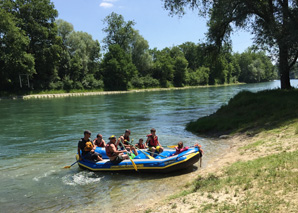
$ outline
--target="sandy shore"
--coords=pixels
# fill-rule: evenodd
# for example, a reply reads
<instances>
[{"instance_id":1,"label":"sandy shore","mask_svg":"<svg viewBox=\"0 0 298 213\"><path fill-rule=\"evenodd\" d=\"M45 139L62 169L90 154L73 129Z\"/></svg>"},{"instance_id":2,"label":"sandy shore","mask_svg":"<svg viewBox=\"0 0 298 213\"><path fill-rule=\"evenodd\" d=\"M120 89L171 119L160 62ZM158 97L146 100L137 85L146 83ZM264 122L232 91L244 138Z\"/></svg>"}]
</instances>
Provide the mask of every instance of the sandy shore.
<instances>
[{"instance_id":1,"label":"sandy shore","mask_svg":"<svg viewBox=\"0 0 298 213\"><path fill-rule=\"evenodd\" d=\"M279 131L272 130L270 131L260 133L254 136L249 136L245 134L241 134L229 137L225 139L215 139L218 140L223 140L230 144L229 148L221 154L209 161L205 168L201 168L196 174L202 177L207 177L210 173L219 176L222 174L225 167L239 161L247 161L267 156L268 155L280 153L281 151L286 152L290 152L298 150L298 145L297 128L294 125L285 127ZM225 202L232 203L236 205L241 201L241 195L237 197L234 196L234 192L232 189L229 193L224 192L212 194L212 200L208 195L208 193L194 192L187 195L172 199L168 197L159 202L153 202L135 209L135 212L179 212L183 213L192 212L203 212L199 207L201 203L210 204ZM294 210L297 206L298 201L298 197L295 193L291 196L287 195L287 199L294 205ZM257 143L260 141L265 141L261 146L254 147L251 149L244 149L241 147L248 147L252 144ZM179 191L188 190L191 184L187 184ZM281 146L283 150L279 150Z\"/></svg>"}]
</instances>

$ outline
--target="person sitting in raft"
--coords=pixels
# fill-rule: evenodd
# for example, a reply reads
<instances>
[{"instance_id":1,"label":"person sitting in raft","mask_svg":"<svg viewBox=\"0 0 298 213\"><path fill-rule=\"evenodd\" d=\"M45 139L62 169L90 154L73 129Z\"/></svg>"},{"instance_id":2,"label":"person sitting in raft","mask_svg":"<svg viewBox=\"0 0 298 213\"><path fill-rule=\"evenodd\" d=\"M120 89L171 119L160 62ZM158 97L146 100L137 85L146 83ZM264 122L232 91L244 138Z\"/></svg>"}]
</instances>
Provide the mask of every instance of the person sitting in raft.
<instances>
[{"instance_id":1,"label":"person sitting in raft","mask_svg":"<svg viewBox=\"0 0 298 213\"><path fill-rule=\"evenodd\" d=\"M106 145L105 140L104 142L103 138L101 134L97 134L97 139L96 137L93 141L94 146L95 144L95 148L98 147L105 147Z\"/></svg>"},{"instance_id":2,"label":"person sitting in raft","mask_svg":"<svg viewBox=\"0 0 298 213\"><path fill-rule=\"evenodd\" d=\"M179 140L178 145L179 146L175 147L176 151L173 155L172 153L172 157L174 155L177 155L183 152L184 151L188 150L190 148L188 147L183 147L183 143L184 142L180 141Z\"/></svg>"},{"instance_id":3,"label":"person sitting in raft","mask_svg":"<svg viewBox=\"0 0 298 213\"><path fill-rule=\"evenodd\" d=\"M109 143L107 143L105 148L107 156L108 156L110 160L113 164L117 164L124 160L125 159L129 159L129 156L123 153L128 151L124 150L117 150L115 143L116 143L116 137L117 136L113 135L109 137Z\"/></svg>"},{"instance_id":4,"label":"person sitting in raft","mask_svg":"<svg viewBox=\"0 0 298 213\"><path fill-rule=\"evenodd\" d=\"M101 161L103 160L101 155L99 153L95 152L95 147L90 139L91 133L89 130L85 130L84 133L84 137L80 139L80 140L78 143L78 150L79 160L82 160L82 156L85 159L96 161Z\"/></svg>"},{"instance_id":5,"label":"person sitting in raft","mask_svg":"<svg viewBox=\"0 0 298 213\"><path fill-rule=\"evenodd\" d=\"M139 140L139 144L138 142L135 146L140 149L146 149L147 148L146 144L143 143L143 139L141 137Z\"/></svg>"},{"instance_id":6,"label":"person sitting in raft","mask_svg":"<svg viewBox=\"0 0 298 213\"><path fill-rule=\"evenodd\" d=\"M151 134L147 135L147 140L145 144L147 145L148 143L149 151L153 152L151 154L152 157L154 154L156 150L159 153L163 152L163 148L160 144L158 140L158 138L156 134L156 130L153 128L150 130Z\"/></svg>"},{"instance_id":7,"label":"person sitting in raft","mask_svg":"<svg viewBox=\"0 0 298 213\"><path fill-rule=\"evenodd\" d=\"M131 146L128 142L130 141L130 137L129 137L131 133L132 132L128 129L126 129L124 134L119 137L117 143L116 142L116 147L120 146L121 151L122 149L123 151L124 147L122 147L122 145L123 143L126 149L128 148L129 151L131 147ZM122 144L120 142L121 140Z\"/></svg>"}]
</instances>

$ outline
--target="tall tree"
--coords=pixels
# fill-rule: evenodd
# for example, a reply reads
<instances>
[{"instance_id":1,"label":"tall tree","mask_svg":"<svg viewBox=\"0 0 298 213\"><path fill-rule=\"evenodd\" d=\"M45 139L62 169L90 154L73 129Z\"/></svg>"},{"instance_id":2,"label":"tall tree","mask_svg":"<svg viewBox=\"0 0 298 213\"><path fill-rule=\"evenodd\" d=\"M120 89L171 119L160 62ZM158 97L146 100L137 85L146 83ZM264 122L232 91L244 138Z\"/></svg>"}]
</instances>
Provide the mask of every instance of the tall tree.
<instances>
[{"instance_id":1,"label":"tall tree","mask_svg":"<svg viewBox=\"0 0 298 213\"><path fill-rule=\"evenodd\" d=\"M57 28L55 23L55 19L59 13L54 8L53 3L49 0L5 0L12 2L12 7L10 12L17 18L17 27L18 27L25 32L30 41L27 49L27 53L33 54L35 58L35 68L37 72L33 79L35 88L42 88L40 89L48 88L50 82L58 77L58 70L57 70L59 59L59 54L62 49L61 46L61 39L57 35Z\"/></svg>"},{"instance_id":2,"label":"tall tree","mask_svg":"<svg viewBox=\"0 0 298 213\"><path fill-rule=\"evenodd\" d=\"M212 1L204 0L163 0L165 8L171 11L171 14L177 14L181 15L185 13L184 7L189 7L193 9L198 9L201 15L209 14L209 18L208 27L209 25L208 37L211 43L220 46L223 41L228 42L230 35L233 30L232 25L233 24L238 28L246 29L246 30L250 29L255 36L255 43L259 46L267 50L269 50L278 58L281 84L281 89L289 89L291 86L289 76L290 70L294 65L297 60L298 56L298 4L297 0L268 0L264 1L256 0L216 0Z\"/></svg>"},{"instance_id":3,"label":"tall tree","mask_svg":"<svg viewBox=\"0 0 298 213\"><path fill-rule=\"evenodd\" d=\"M118 44L121 48L127 52L131 52L131 44L134 37L135 32L133 28L134 23L135 22L131 21L126 22L123 16L113 12L111 14L106 17L103 21L107 26L102 30L108 35L103 39L103 41L106 45L104 47L108 49L110 45Z\"/></svg>"},{"instance_id":4,"label":"tall tree","mask_svg":"<svg viewBox=\"0 0 298 213\"><path fill-rule=\"evenodd\" d=\"M29 39L26 35L25 31L22 30L17 27L17 20L12 14L7 11L7 9L11 8L11 4L7 4L8 2L1 1L0 4L1 5L0 12L0 90L10 91L19 88L19 77L25 77L27 82L27 78L23 75L27 75L28 78L31 78L34 73L35 75L34 60L34 56L26 51L29 44Z\"/></svg>"},{"instance_id":5,"label":"tall tree","mask_svg":"<svg viewBox=\"0 0 298 213\"><path fill-rule=\"evenodd\" d=\"M106 90L127 90L128 88L128 84L131 78L137 74L137 70L135 66L132 62L130 54L126 53L118 44L114 44L109 46L109 52L106 53L103 60L101 68L102 68L104 76L103 81L104 79L104 85Z\"/></svg>"},{"instance_id":6,"label":"tall tree","mask_svg":"<svg viewBox=\"0 0 298 213\"><path fill-rule=\"evenodd\" d=\"M137 68L137 69L141 76L146 76L152 68L153 64L152 56L150 55L149 50L149 46L148 41L143 38L139 33L136 29L132 41L132 61L135 65Z\"/></svg>"}]
</instances>

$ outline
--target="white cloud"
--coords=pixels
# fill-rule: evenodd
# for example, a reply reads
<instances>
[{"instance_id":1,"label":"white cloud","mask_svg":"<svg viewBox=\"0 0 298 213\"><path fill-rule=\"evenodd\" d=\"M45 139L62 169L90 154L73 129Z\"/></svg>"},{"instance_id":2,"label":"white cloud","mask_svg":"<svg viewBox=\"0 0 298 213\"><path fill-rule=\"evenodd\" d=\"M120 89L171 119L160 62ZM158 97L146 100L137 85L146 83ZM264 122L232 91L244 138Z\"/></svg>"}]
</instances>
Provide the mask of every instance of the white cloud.
<instances>
[{"instance_id":1,"label":"white cloud","mask_svg":"<svg viewBox=\"0 0 298 213\"><path fill-rule=\"evenodd\" d=\"M114 6L112 3L102 2L102 4L101 2L99 6L105 8L110 8Z\"/></svg>"}]
</instances>

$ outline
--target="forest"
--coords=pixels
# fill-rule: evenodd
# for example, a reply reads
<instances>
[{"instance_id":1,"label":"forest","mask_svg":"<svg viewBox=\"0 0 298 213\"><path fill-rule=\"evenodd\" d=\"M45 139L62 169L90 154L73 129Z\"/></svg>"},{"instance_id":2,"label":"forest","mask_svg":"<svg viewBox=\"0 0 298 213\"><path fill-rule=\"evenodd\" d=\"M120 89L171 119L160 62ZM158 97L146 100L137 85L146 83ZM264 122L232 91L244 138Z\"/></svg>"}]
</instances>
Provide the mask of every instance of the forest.
<instances>
[{"instance_id":1,"label":"forest","mask_svg":"<svg viewBox=\"0 0 298 213\"><path fill-rule=\"evenodd\" d=\"M122 15L113 12L103 20L105 26L102 31L106 36L102 41L94 40L88 32L75 31L72 24L57 18L58 12L51 0L0 0L0 91L8 93L56 90L70 91L75 90L122 90L163 87L178 87L204 85L228 84L241 82L246 83L263 82L278 79L278 69L272 62L271 58L265 52L252 47L241 53L234 53L230 43L224 43L220 49L209 43L200 43L186 42L180 45L165 48L161 50L150 48L147 40L134 28L135 22L125 19ZM295 79L298 75L298 67L296 63L290 75Z\"/></svg>"}]
</instances>

